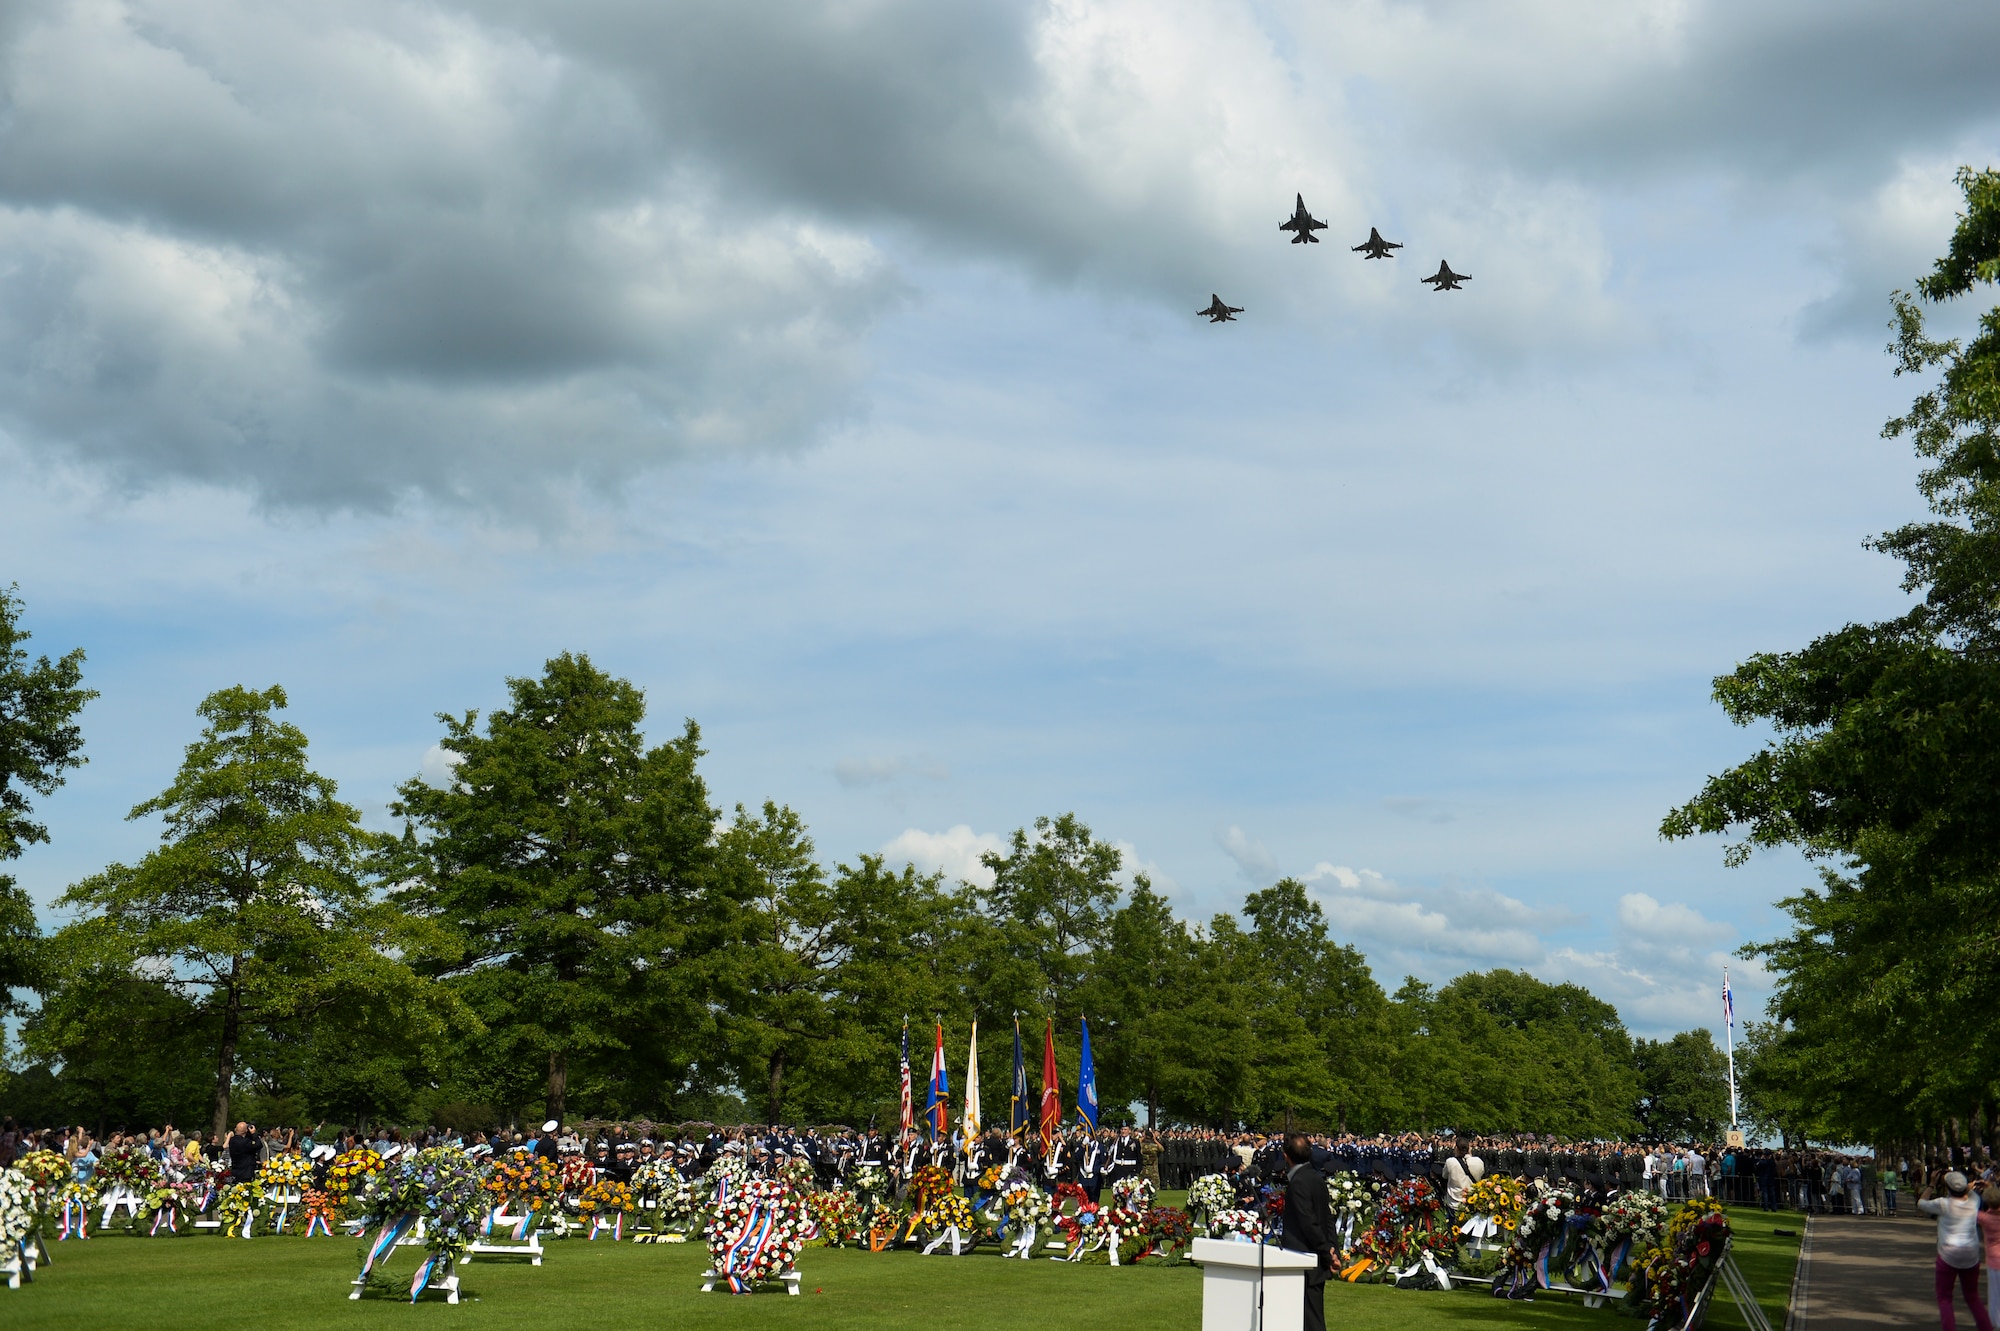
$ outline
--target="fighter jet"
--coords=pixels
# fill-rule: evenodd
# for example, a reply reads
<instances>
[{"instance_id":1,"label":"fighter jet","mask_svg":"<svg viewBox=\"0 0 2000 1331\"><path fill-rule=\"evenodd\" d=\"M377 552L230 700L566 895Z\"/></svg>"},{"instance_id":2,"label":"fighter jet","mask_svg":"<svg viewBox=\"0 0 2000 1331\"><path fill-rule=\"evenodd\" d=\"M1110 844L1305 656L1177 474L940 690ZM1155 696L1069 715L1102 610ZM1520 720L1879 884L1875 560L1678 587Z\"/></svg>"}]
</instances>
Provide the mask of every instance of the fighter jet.
<instances>
[{"instance_id":1,"label":"fighter jet","mask_svg":"<svg viewBox=\"0 0 2000 1331\"><path fill-rule=\"evenodd\" d=\"M1207 316L1212 324L1234 320L1234 315L1243 312L1242 307L1231 307L1222 302L1218 295L1212 294L1210 307L1197 312L1197 316Z\"/></svg>"},{"instance_id":2,"label":"fighter jet","mask_svg":"<svg viewBox=\"0 0 2000 1331\"><path fill-rule=\"evenodd\" d=\"M1319 229L1325 229L1326 224L1311 217L1301 195L1298 195L1295 213L1287 222L1281 224L1280 230L1294 232L1291 243L1319 243L1317 237L1311 233Z\"/></svg>"},{"instance_id":3,"label":"fighter jet","mask_svg":"<svg viewBox=\"0 0 2000 1331\"><path fill-rule=\"evenodd\" d=\"M1401 243L1387 241L1380 236L1378 229L1371 227L1370 237L1363 244L1352 247L1354 252L1363 252L1368 260L1393 257L1388 251L1402 247Z\"/></svg>"},{"instance_id":4,"label":"fighter jet","mask_svg":"<svg viewBox=\"0 0 2000 1331\"><path fill-rule=\"evenodd\" d=\"M1449 267L1448 262L1442 261L1436 274L1420 279L1421 282L1433 284L1434 291L1456 290L1461 289L1460 282L1471 280L1469 275L1455 273Z\"/></svg>"}]
</instances>

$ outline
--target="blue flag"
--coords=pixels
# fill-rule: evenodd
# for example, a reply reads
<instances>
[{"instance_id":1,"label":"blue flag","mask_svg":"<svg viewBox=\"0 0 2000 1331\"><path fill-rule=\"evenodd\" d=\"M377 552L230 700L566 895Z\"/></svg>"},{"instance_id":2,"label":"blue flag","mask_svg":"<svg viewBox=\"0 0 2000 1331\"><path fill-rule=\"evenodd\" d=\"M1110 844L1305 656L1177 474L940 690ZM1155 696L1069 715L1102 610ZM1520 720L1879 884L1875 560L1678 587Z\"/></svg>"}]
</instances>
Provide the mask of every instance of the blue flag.
<instances>
[{"instance_id":1,"label":"blue flag","mask_svg":"<svg viewBox=\"0 0 2000 1331\"><path fill-rule=\"evenodd\" d=\"M1096 1130L1098 1118L1098 1104L1091 1044L1087 1019L1082 1019L1082 1028L1077 1107L1082 1118L1091 1130Z\"/></svg>"},{"instance_id":2,"label":"blue flag","mask_svg":"<svg viewBox=\"0 0 2000 1331\"><path fill-rule=\"evenodd\" d=\"M1032 1104L1027 1079L1017 1015L1014 1022L1013 1063L1009 1133L1018 1137L1032 1127Z\"/></svg>"}]
</instances>

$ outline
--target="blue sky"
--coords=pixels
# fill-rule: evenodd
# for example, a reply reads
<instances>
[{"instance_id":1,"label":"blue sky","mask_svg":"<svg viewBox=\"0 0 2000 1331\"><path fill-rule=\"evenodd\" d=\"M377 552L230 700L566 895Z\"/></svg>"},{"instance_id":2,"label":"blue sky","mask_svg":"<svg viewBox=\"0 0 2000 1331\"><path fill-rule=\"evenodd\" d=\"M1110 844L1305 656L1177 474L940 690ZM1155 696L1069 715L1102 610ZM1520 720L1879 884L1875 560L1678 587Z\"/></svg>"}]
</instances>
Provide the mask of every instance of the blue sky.
<instances>
[{"instance_id":1,"label":"blue sky","mask_svg":"<svg viewBox=\"0 0 2000 1331\"><path fill-rule=\"evenodd\" d=\"M1771 935L1809 869L1780 854L1726 871L1718 844L1661 844L1660 816L1756 743L1707 702L1708 680L1745 656L1902 606L1897 569L1860 542L1921 512L1908 450L1877 432L1911 395L1882 354L1890 289L1922 272L1950 234L1956 164L1992 161L2000 101L1982 60L1997 20L1978 7L1757 6L1119 4L798 6L788 20L678 4L257 6L44 2L0 22L0 467L8 495L0 552L42 650L88 649L90 765L45 807L55 838L17 866L40 899L150 839L121 814L166 783L209 689L283 682L320 763L377 822L394 785L435 762L433 712L495 705L504 679L574 649L646 687L658 733L697 717L718 800L792 803L830 861L880 849L955 873L1036 814L1074 810L1198 917L1285 873L1304 877L1385 984L1502 964L1590 984L1648 1035L1716 1021L1720 965L1738 943ZM1331 225L1320 247L1290 247L1276 230L1298 190ZM1373 223L1408 247L1388 263L1349 253ZM1445 296L1416 284L1443 256L1475 280ZM1247 313L1221 328L1192 317L1213 290ZM1742 1010L1761 1001L1758 975L1736 962Z\"/></svg>"}]
</instances>

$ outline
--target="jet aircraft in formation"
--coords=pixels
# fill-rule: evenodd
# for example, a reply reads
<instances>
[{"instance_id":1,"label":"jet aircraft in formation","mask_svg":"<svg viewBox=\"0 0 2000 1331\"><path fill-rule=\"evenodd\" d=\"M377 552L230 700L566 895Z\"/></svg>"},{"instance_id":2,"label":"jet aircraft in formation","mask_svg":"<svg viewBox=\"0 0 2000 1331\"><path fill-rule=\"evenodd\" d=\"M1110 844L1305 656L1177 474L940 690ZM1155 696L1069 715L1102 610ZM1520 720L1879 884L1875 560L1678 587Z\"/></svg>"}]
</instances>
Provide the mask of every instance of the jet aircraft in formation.
<instances>
[{"instance_id":1,"label":"jet aircraft in formation","mask_svg":"<svg viewBox=\"0 0 2000 1331\"><path fill-rule=\"evenodd\" d=\"M1232 307L1225 304L1218 295L1212 294L1211 304L1205 309L1197 312L1198 316L1207 316L1212 323L1234 321L1234 315L1243 312L1242 307Z\"/></svg>"},{"instance_id":2,"label":"jet aircraft in formation","mask_svg":"<svg viewBox=\"0 0 2000 1331\"><path fill-rule=\"evenodd\" d=\"M1292 232L1291 244L1317 244L1320 240L1312 232L1326 228L1326 224L1311 216L1300 192L1296 197L1294 214L1280 225L1279 230ZM1370 260L1396 257L1390 252L1404 247L1401 243L1387 240L1381 236L1378 228L1371 226L1369 239L1351 249ZM1471 276L1453 272L1447 262L1441 261L1438 272L1419 281L1432 285L1435 291L1458 290ZM1215 323L1234 321L1234 315L1243 312L1241 307L1228 306L1212 293L1210 306L1196 313Z\"/></svg>"},{"instance_id":3,"label":"jet aircraft in formation","mask_svg":"<svg viewBox=\"0 0 2000 1331\"><path fill-rule=\"evenodd\" d=\"M1394 258L1388 251L1404 247L1400 243L1388 241L1382 238L1377 228L1371 227L1370 237L1361 244L1351 248L1356 252L1362 252L1366 259Z\"/></svg>"},{"instance_id":4,"label":"jet aircraft in formation","mask_svg":"<svg viewBox=\"0 0 2000 1331\"><path fill-rule=\"evenodd\" d=\"M1459 284L1470 279L1470 275L1455 273L1449 267L1448 262L1442 261L1437 273L1428 277L1420 278L1421 282L1433 284L1433 291L1457 290L1462 289Z\"/></svg>"},{"instance_id":5,"label":"jet aircraft in formation","mask_svg":"<svg viewBox=\"0 0 2000 1331\"><path fill-rule=\"evenodd\" d=\"M1325 229L1326 224L1313 218L1306 207L1301 193L1297 197L1296 209L1292 217L1280 225L1280 231L1294 231L1291 243L1295 244L1310 243L1319 243L1318 238L1312 234L1316 230Z\"/></svg>"}]
</instances>

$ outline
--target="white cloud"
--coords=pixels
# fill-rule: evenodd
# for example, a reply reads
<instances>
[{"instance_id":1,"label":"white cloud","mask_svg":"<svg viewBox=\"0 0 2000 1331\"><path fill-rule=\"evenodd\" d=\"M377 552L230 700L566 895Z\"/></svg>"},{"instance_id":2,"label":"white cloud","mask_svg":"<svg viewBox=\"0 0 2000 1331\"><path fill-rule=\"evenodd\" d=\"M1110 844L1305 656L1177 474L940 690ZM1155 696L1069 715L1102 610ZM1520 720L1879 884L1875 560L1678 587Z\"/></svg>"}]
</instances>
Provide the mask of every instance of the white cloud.
<instances>
[{"instance_id":1,"label":"white cloud","mask_svg":"<svg viewBox=\"0 0 2000 1331\"><path fill-rule=\"evenodd\" d=\"M1663 904L1647 893L1627 893L1620 898L1617 916L1619 926L1632 940L1651 948L1713 946L1734 936L1733 926L1708 919L1692 908L1682 904Z\"/></svg>"},{"instance_id":2,"label":"white cloud","mask_svg":"<svg viewBox=\"0 0 2000 1331\"><path fill-rule=\"evenodd\" d=\"M1141 875L1146 877L1156 892L1172 900L1180 893L1180 884L1156 861L1143 858L1134 844L1128 841L1118 840L1113 843L1121 855L1120 882L1129 887L1134 876Z\"/></svg>"},{"instance_id":3,"label":"white cloud","mask_svg":"<svg viewBox=\"0 0 2000 1331\"><path fill-rule=\"evenodd\" d=\"M450 789L456 768L463 762L463 755L445 748L440 744L433 744L425 751L420 768L421 780L438 789Z\"/></svg>"},{"instance_id":4,"label":"white cloud","mask_svg":"<svg viewBox=\"0 0 2000 1331\"><path fill-rule=\"evenodd\" d=\"M834 769L835 779L845 788L859 788L891 784L907 776L916 776L932 782L948 780L950 771L944 764L925 759L898 756L857 759L844 759L836 762Z\"/></svg>"},{"instance_id":5,"label":"white cloud","mask_svg":"<svg viewBox=\"0 0 2000 1331\"><path fill-rule=\"evenodd\" d=\"M994 880L993 872L980 862L980 856L987 853L1005 853L1006 841L995 833L975 833L969 825L958 824L942 832L934 833L915 828L908 829L882 847L882 852L890 864L907 862L924 871L941 871L949 878L965 881L980 887L990 887Z\"/></svg>"},{"instance_id":6,"label":"white cloud","mask_svg":"<svg viewBox=\"0 0 2000 1331\"><path fill-rule=\"evenodd\" d=\"M1436 958L1515 966L1530 964L1542 955L1543 947L1531 926L1546 917L1518 900L1486 890L1409 888L1372 870L1320 862L1303 880L1320 888L1316 894L1338 939L1362 943L1369 952L1384 952L1407 961Z\"/></svg>"},{"instance_id":7,"label":"white cloud","mask_svg":"<svg viewBox=\"0 0 2000 1331\"><path fill-rule=\"evenodd\" d=\"M1240 826L1232 825L1216 836L1217 843L1236 864L1243 877L1257 887L1266 887L1280 876L1276 859L1262 842L1249 837Z\"/></svg>"},{"instance_id":8,"label":"white cloud","mask_svg":"<svg viewBox=\"0 0 2000 1331\"><path fill-rule=\"evenodd\" d=\"M1374 871L1320 861L1306 876L1338 939L1361 945L1386 983L1405 972L1438 983L1468 968L1503 966L1526 970L1549 982L1575 982L1617 1006L1629 1027L1642 1034L1656 1035L1697 1026L1718 1027L1722 968L1729 964L1736 983L1739 1020L1759 1014L1768 983L1760 967L1733 959L1722 947L1737 935L1734 927L1708 918L1684 903L1662 902L1646 892L1625 893L1619 900L1611 936L1595 947L1551 940L1589 926L1589 919L1568 910L1539 907L1491 889L1406 885Z\"/></svg>"},{"instance_id":9,"label":"white cloud","mask_svg":"<svg viewBox=\"0 0 2000 1331\"><path fill-rule=\"evenodd\" d=\"M73 455L141 484L182 477L244 487L288 505L384 507L411 495L530 505L551 485L616 491L636 473L676 461L809 441L861 409L863 340L930 259L990 261L1054 284L1080 281L1187 322L1191 300L1214 288L1263 317L1341 316L1407 348L1448 342L1491 364L1652 343L1651 315L1627 299L1607 219L1628 189L1719 174L1743 197L1778 177L1823 181L1796 212L1837 219L1839 290L1807 323L1848 323L1880 303L1878 254L1918 255L1939 222L1938 154L1988 130L1999 107L1985 57L2000 21L1979 5L1910 25L1888 8L1726 5L1253 5L1246 0L806 3L776 7L577 0L451 6L379 0L332 8L289 0L40 0L0 21L0 423L38 451ZM1319 263L1276 242L1276 222L1297 190L1331 223ZM1414 286L1419 256L1475 274L1477 298L1434 301ZM1331 262L1378 221L1412 244L1400 263Z\"/></svg>"}]
</instances>

